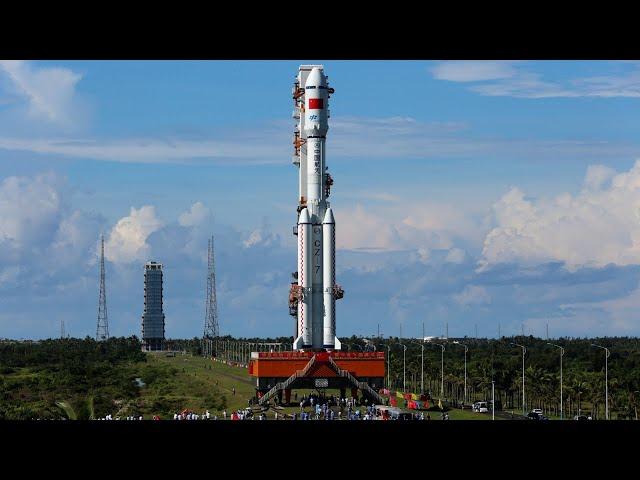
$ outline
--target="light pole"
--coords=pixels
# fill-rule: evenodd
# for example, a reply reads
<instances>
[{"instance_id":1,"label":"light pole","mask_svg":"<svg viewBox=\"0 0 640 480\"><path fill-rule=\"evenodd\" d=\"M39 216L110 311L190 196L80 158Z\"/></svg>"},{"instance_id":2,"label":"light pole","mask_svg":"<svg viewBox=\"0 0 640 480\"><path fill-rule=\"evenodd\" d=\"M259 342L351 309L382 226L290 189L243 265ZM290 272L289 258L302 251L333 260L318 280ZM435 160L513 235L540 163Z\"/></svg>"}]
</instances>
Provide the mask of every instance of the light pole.
<instances>
[{"instance_id":1,"label":"light pole","mask_svg":"<svg viewBox=\"0 0 640 480\"><path fill-rule=\"evenodd\" d=\"M421 345L421 394L425 393L424 392L424 340L423 341ZM424 339L424 335L423 338Z\"/></svg>"},{"instance_id":2,"label":"light pole","mask_svg":"<svg viewBox=\"0 0 640 480\"><path fill-rule=\"evenodd\" d=\"M441 394L440 392L441 399L444 395L444 357L445 345L441 344L436 344L434 345L440 346L442 350L441 351Z\"/></svg>"},{"instance_id":3,"label":"light pole","mask_svg":"<svg viewBox=\"0 0 640 480\"><path fill-rule=\"evenodd\" d=\"M590 344L596 347L605 350L605 398L606 414L605 416L608 421L609 419L609 414L608 391L608 359L610 355L609 349L603 346L598 345L594 344Z\"/></svg>"},{"instance_id":4,"label":"light pole","mask_svg":"<svg viewBox=\"0 0 640 480\"><path fill-rule=\"evenodd\" d=\"M387 361L387 388L390 389L390 363L391 349L390 345L387 345L388 352Z\"/></svg>"},{"instance_id":5,"label":"light pole","mask_svg":"<svg viewBox=\"0 0 640 480\"><path fill-rule=\"evenodd\" d=\"M526 347L522 345L515 343L511 342L510 344L521 348L522 350L522 407L523 417L525 414L525 361Z\"/></svg>"},{"instance_id":6,"label":"light pole","mask_svg":"<svg viewBox=\"0 0 640 480\"><path fill-rule=\"evenodd\" d=\"M495 382L493 379L492 382L492 420L495 420Z\"/></svg>"},{"instance_id":7,"label":"light pole","mask_svg":"<svg viewBox=\"0 0 640 480\"><path fill-rule=\"evenodd\" d=\"M468 346L457 341L453 341L454 344L458 344L463 346L465 350L464 351L464 403L467 403L467 358Z\"/></svg>"},{"instance_id":8,"label":"light pole","mask_svg":"<svg viewBox=\"0 0 640 480\"><path fill-rule=\"evenodd\" d=\"M403 344L399 344L403 347L403 393L406 392L406 354L407 346Z\"/></svg>"},{"instance_id":9,"label":"light pole","mask_svg":"<svg viewBox=\"0 0 640 480\"><path fill-rule=\"evenodd\" d=\"M635 418L636 422L638 420L637 409L637 400L636 393L640 393L640 391L637 390L633 392L634 404Z\"/></svg>"},{"instance_id":10,"label":"light pole","mask_svg":"<svg viewBox=\"0 0 640 480\"><path fill-rule=\"evenodd\" d=\"M562 346L547 342L547 344L555 347L560 349L560 413L561 421L563 418L563 356L565 352L564 348Z\"/></svg>"}]
</instances>

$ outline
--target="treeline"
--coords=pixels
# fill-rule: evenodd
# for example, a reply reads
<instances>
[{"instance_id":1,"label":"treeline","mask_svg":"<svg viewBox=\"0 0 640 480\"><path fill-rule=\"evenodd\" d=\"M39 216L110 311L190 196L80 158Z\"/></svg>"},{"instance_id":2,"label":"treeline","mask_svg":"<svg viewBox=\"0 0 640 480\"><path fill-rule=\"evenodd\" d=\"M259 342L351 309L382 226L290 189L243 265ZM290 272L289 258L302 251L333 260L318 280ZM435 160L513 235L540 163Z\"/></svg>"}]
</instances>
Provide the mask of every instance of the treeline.
<instances>
[{"instance_id":1,"label":"treeline","mask_svg":"<svg viewBox=\"0 0 640 480\"><path fill-rule=\"evenodd\" d=\"M522 408L522 350L511 343L523 344L527 350L525 356L525 409L541 408L549 414L560 415L560 350L540 338L519 336L499 339L438 339L428 343L407 339L373 339L368 344L363 338L353 337L342 341L353 350L363 350L374 345L376 349L391 352L389 373L391 388L401 390L405 381L407 391L420 392L422 380L422 352L424 352L424 390L436 399L441 398L442 370L444 370L444 383L443 400L453 403L464 401L464 344L467 348L467 403L482 400L491 400L492 380L495 385L496 405L501 404L503 408L518 411ZM591 345L596 344L609 348L608 372L610 418L637 418L637 410L640 393L640 342L638 338L622 337L608 338L561 338L550 341L565 348L563 360L563 401L565 418L581 413L591 415L595 418L605 418L605 351ZM405 365L403 380L403 351L406 344ZM444 356L441 347L436 344L445 345ZM444 369L441 362L444 357Z\"/></svg>"},{"instance_id":2,"label":"treeline","mask_svg":"<svg viewBox=\"0 0 640 480\"><path fill-rule=\"evenodd\" d=\"M145 362L146 358L136 337L124 338L111 338L100 343L88 337L84 339L71 338L21 342L15 341L0 341L0 419L68 418L70 410L79 418L87 418L93 414L105 414L114 411L114 401L126 402L135 398L138 390L132 380L132 370L126 367L137 362Z\"/></svg>"},{"instance_id":3,"label":"treeline","mask_svg":"<svg viewBox=\"0 0 640 480\"><path fill-rule=\"evenodd\" d=\"M491 400L492 380L495 386L496 405L517 412L522 410L522 350L510 343L523 344L527 349L525 357L525 411L540 407L548 414L560 416L560 350L540 338L519 336L497 339L437 339L425 343L415 339L351 337L342 339L343 350L362 351L374 349L391 353L386 383L393 390L405 390L418 393L429 393L433 398L454 404ZM611 418L636 418L640 394L640 339L628 337L608 337L604 338L559 338L551 341L565 349L563 360L563 411L565 419L581 413L597 418L605 418L605 351L591 345L596 344L609 348L608 370L609 406ZM234 338L227 336L218 339L238 343L281 342L290 350L291 337L267 338ZM201 339L184 340L192 354L201 354ZM465 398L465 378L464 345L467 346L467 386ZM437 343L445 346L444 357ZM407 347L404 357L402 344Z\"/></svg>"}]
</instances>

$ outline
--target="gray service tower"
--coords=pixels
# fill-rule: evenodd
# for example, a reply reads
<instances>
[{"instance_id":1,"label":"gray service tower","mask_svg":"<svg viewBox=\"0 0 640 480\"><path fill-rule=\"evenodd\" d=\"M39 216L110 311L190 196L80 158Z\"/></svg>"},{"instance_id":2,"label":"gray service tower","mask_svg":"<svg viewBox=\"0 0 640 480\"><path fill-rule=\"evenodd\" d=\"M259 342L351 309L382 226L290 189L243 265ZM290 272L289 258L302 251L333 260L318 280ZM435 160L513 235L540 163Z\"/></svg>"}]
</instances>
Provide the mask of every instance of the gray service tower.
<instances>
[{"instance_id":1,"label":"gray service tower","mask_svg":"<svg viewBox=\"0 0 640 480\"><path fill-rule=\"evenodd\" d=\"M145 265L144 282L144 312L142 316L142 329L143 351L157 351L162 350L165 337L165 316L163 312L163 279L162 264L151 261Z\"/></svg>"}]
</instances>

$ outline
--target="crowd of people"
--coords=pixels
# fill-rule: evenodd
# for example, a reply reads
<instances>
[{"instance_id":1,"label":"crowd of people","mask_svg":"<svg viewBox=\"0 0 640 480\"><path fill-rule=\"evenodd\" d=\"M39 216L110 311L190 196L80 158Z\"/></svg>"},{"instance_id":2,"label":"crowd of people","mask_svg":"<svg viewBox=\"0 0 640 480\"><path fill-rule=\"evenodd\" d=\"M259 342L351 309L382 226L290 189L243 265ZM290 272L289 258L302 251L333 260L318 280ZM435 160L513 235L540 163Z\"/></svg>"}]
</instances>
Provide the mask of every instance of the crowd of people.
<instances>
[{"instance_id":1,"label":"crowd of people","mask_svg":"<svg viewBox=\"0 0 640 480\"><path fill-rule=\"evenodd\" d=\"M221 418L225 420L265 420L269 419L280 420L348 420L352 421L359 420L369 421L379 419L374 406L367 406L363 408L356 408L349 402L342 408L333 409L326 403L319 404L314 402L312 408L307 411L302 406L299 413L288 414L273 412L263 411L256 415L249 409L227 412L226 408L222 411ZM218 415L212 414L207 410L203 413L188 412L174 413L173 420L182 421L211 420L218 420ZM130 415L122 417L109 414L96 420L109 421L116 420L131 421L145 420L142 415ZM431 420L430 414L422 412L413 414L415 420ZM441 420L449 420L448 413L442 411ZM160 416L154 414L152 420L161 420Z\"/></svg>"},{"instance_id":2,"label":"crowd of people","mask_svg":"<svg viewBox=\"0 0 640 480\"><path fill-rule=\"evenodd\" d=\"M137 421L143 420L143 416L141 415L131 415L123 417L117 416L114 418L111 414L105 415L107 416L97 418L96 420L102 420L107 421L116 420ZM154 416L153 420L157 420L161 419L158 416Z\"/></svg>"},{"instance_id":3,"label":"crowd of people","mask_svg":"<svg viewBox=\"0 0 640 480\"><path fill-rule=\"evenodd\" d=\"M184 411L180 413L174 413L173 420L189 420L187 421L196 420L217 420L217 416L215 415L212 416L207 409L205 412L200 415L190 411Z\"/></svg>"},{"instance_id":4,"label":"crowd of people","mask_svg":"<svg viewBox=\"0 0 640 480\"><path fill-rule=\"evenodd\" d=\"M345 420L356 421L361 420L365 421L383 419L380 412L366 398L327 396L315 394L301 396L299 403L300 411L289 414L277 411L261 411L255 414L251 408L253 402L249 402L249 407L242 409L233 410L229 412L224 408L220 413L220 419L229 420L265 420L269 419L278 420ZM180 421L215 420L219 419L218 415L210 413L208 409L200 414L190 410L173 413L173 420ZM143 420L143 415L129 415L121 418L120 416L114 417L110 414L97 420ZM429 412L412 413L412 419L419 420L431 420ZM449 414L442 411L441 420L449 420ZM159 415L154 415L152 420L160 420ZM297 393L294 393L294 402L298 399Z\"/></svg>"}]
</instances>

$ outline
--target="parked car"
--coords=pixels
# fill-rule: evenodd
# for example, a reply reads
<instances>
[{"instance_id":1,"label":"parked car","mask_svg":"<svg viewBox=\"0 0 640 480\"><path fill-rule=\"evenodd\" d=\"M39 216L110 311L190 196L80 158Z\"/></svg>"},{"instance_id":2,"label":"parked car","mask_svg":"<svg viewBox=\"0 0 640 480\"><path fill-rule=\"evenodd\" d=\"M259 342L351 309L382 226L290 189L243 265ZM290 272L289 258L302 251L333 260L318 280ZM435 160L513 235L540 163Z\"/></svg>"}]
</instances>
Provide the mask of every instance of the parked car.
<instances>
[{"instance_id":1,"label":"parked car","mask_svg":"<svg viewBox=\"0 0 640 480\"><path fill-rule=\"evenodd\" d=\"M532 409L532 412L535 413L540 414L538 415L543 415L543 410L541 409Z\"/></svg>"},{"instance_id":2,"label":"parked car","mask_svg":"<svg viewBox=\"0 0 640 480\"><path fill-rule=\"evenodd\" d=\"M527 414L527 419L532 420L548 420L548 418L534 410ZM538 410L540 409L535 409Z\"/></svg>"},{"instance_id":3,"label":"parked car","mask_svg":"<svg viewBox=\"0 0 640 480\"><path fill-rule=\"evenodd\" d=\"M591 419L590 417L583 415L576 415L575 417L574 415L574 420L581 421L587 421Z\"/></svg>"}]
</instances>

